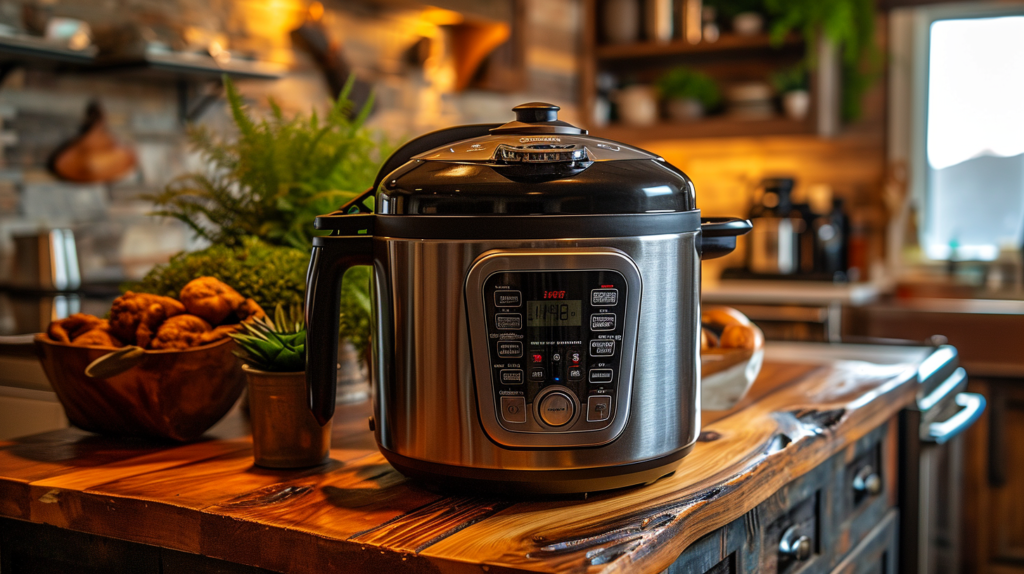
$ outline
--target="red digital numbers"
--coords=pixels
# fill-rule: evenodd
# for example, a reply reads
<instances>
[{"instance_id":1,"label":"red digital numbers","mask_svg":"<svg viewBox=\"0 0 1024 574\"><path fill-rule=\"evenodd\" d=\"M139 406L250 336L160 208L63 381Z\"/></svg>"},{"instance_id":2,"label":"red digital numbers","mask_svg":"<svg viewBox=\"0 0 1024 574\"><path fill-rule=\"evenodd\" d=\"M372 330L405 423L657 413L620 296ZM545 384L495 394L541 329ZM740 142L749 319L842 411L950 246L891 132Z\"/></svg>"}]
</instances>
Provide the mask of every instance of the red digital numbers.
<instances>
[{"instance_id":1,"label":"red digital numbers","mask_svg":"<svg viewBox=\"0 0 1024 574\"><path fill-rule=\"evenodd\" d=\"M543 298L546 299L564 299L565 297L566 291L544 291Z\"/></svg>"}]
</instances>

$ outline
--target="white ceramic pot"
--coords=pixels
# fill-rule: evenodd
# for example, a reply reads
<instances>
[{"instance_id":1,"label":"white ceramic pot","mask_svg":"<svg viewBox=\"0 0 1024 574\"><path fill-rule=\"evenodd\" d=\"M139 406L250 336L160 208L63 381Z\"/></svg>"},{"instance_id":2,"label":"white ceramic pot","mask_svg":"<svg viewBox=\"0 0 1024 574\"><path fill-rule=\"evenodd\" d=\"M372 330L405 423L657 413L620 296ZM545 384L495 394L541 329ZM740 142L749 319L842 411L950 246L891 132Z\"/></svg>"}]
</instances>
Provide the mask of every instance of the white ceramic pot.
<instances>
[{"instance_id":1,"label":"white ceramic pot","mask_svg":"<svg viewBox=\"0 0 1024 574\"><path fill-rule=\"evenodd\" d=\"M636 42L639 38L640 26L640 11L639 0L605 0L603 14L603 30L606 42L614 44L619 44Z\"/></svg>"},{"instance_id":2,"label":"white ceramic pot","mask_svg":"<svg viewBox=\"0 0 1024 574\"><path fill-rule=\"evenodd\" d=\"M658 121L658 103L656 93L652 86L644 85L635 85L619 90L616 96L616 100L619 118L623 124L635 127L651 126Z\"/></svg>"},{"instance_id":3,"label":"white ceramic pot","mask_svg":"<svg viewBox=\"0 0 1024 574\"><path fill-rule=\"evenodd\" d=\"M785 93L782 98L783 107L786 117L796 120L800 120L805 119L809 111L810 103L810 94L805 90L797 90Z\"/></svg>"},{"instance_id":4,"label":"white ceramic pot","mask_svg":"<svg viewBox=\"0 0 1024 574\"><path fill-rule=\"evenodd\" d=\"M684 122L697 120L704 116L705 111L701 102L692 98L674 98L666 101L666 111L669 118L674 121Z\"/></svg>"},{"instance_id":5,"label":"white ceramic pot","mask_svg":"<svg viewBox=\"0 0 1024 574\"><path fill-rule=\"evenodd\" d=\"M755 12L743 12L733 17L732 24L733 31L738 35L745 36L753 36L761 33L764 27L764 20L763 16Z\"/></svg>"}]
</instances>

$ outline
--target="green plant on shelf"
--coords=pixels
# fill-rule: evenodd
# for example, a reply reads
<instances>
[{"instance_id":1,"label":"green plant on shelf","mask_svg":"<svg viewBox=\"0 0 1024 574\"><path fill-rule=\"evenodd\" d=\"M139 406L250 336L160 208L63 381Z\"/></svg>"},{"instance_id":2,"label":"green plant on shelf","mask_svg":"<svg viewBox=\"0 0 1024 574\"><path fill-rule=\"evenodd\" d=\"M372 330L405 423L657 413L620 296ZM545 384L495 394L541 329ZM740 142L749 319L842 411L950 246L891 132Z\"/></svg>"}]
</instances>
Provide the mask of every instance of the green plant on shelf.
<instances>
[{"instance_id":1,"label":"green plant on shelf","mask_svg":"<svg viewBox=\"0 0 1024 574\"><path fill-rule=\"evenodd\" d=\"M685 67L677 67L662 75L655 84L659 94L664 100L683 99L692 99L700 102L705 109L714 108L719 102L721 98L719 89L714 80L704 73Z\"/></svg>"},{"instance_id":2,"label":"green plant on shelf","mask_svg":"<svg viewBox=\"0 0 1024 574\"><path fill-rule=\"evenodd\" d=\"M297 372L305 370L305 353L306 331L300 306L289 306L287 313L279 303L275 308L274 319L265 317L241 324L245 332L230 334L240 348L236 355L251 368L268 372Z\"/></svg>"},{"instance_id":3,"label":"green plant on shelf","mask_svg":"<svg viewBox=\"0 0 1024 574\"><path fill-rule=\"evenodd\" d=\"M858 119L862 113L862 97L878 76L878 49L874 42L875 30L875 3L871 0L763 0L771 21L770 35L773 45L781 45L788 34L797 30L804 38L807 46L805 64L809 70L817 65L814 48L821 36L834 43L842 52L842 81L841 114L844 120L850 121Z\"/></svg>"},{"instance_id":4,"label":"green plant on shelf","mask_svg":"<svg viewBox=\"0 0 1024 574\"><path fill-rule=\"evenodd\" d=\"M806 91L808 86L807 73L805 67L800 65L774 73L771 77L771 82L773 86L778 94L783 94L796 91Z\"/></svg>"}]
</instances>

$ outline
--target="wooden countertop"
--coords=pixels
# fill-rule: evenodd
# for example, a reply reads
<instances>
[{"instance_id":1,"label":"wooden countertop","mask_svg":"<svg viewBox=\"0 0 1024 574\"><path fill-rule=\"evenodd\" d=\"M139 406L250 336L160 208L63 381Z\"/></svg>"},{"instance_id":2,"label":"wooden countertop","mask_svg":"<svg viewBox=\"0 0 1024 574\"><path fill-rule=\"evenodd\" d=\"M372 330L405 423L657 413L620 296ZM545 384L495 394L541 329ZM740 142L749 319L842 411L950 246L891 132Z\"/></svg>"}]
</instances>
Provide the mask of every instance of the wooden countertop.
<instances>
[{"instance_id":1,"label":"wooden countertop","mask_svg":"<svg viewBox=\"0 0 1024 574\"><path fill-rule=\"evenodd\" d=\"M300 472L253 468L247 424L239 414L228 418L213 429L210 440L188 445L163 445L141 440L109 438L70 429L0 443L0 516L40 523L188 552L279 571L295 573L424 571L437 572L615 572L660 572L696 539L740 517L785 484L802 475L893 416L914 397L914 367L906 363L888 365L829 360L819 364L773 360L770 355L749 395L731 411L704 412L702 437L676 473L651 485L582 497L526 501L447 495L426 491L392 469L376 449L366 423L367 403L340 406L335 422L330 463Z\"/></svg>"}]
</instances>

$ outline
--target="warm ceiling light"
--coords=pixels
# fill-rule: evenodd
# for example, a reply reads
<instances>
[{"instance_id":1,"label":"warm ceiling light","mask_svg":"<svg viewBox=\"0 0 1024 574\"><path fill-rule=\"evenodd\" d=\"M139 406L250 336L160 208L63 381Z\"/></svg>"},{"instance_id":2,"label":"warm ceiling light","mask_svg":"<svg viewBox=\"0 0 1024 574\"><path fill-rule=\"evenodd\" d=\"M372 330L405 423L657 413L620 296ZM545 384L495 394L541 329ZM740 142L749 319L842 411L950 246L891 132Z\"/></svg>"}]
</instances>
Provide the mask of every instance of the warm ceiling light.
<instances>
[{"instance_id":1,"label":"warm ceiling light","mask_svg":"<svg viewBox=\"0 0 1024 574\"><path fill-rule=\"evenodd\" d=\"M461 24L464 20L463 15L455 11L429 6L421 12L421 19L437 26L454 25Z\"/></svg>"},{"instance_id":2,"label":"warm ceiling light","mask_svg":"<svg viewBox=\"0 0 1024 574\"><path fill-rule=\"evenodd\" d=\"M314 2L309 5L307 12L308 20L315 22L320 21L324 14L324 7L322 3L318 2Z\"/></svg>"}]
</instances>

